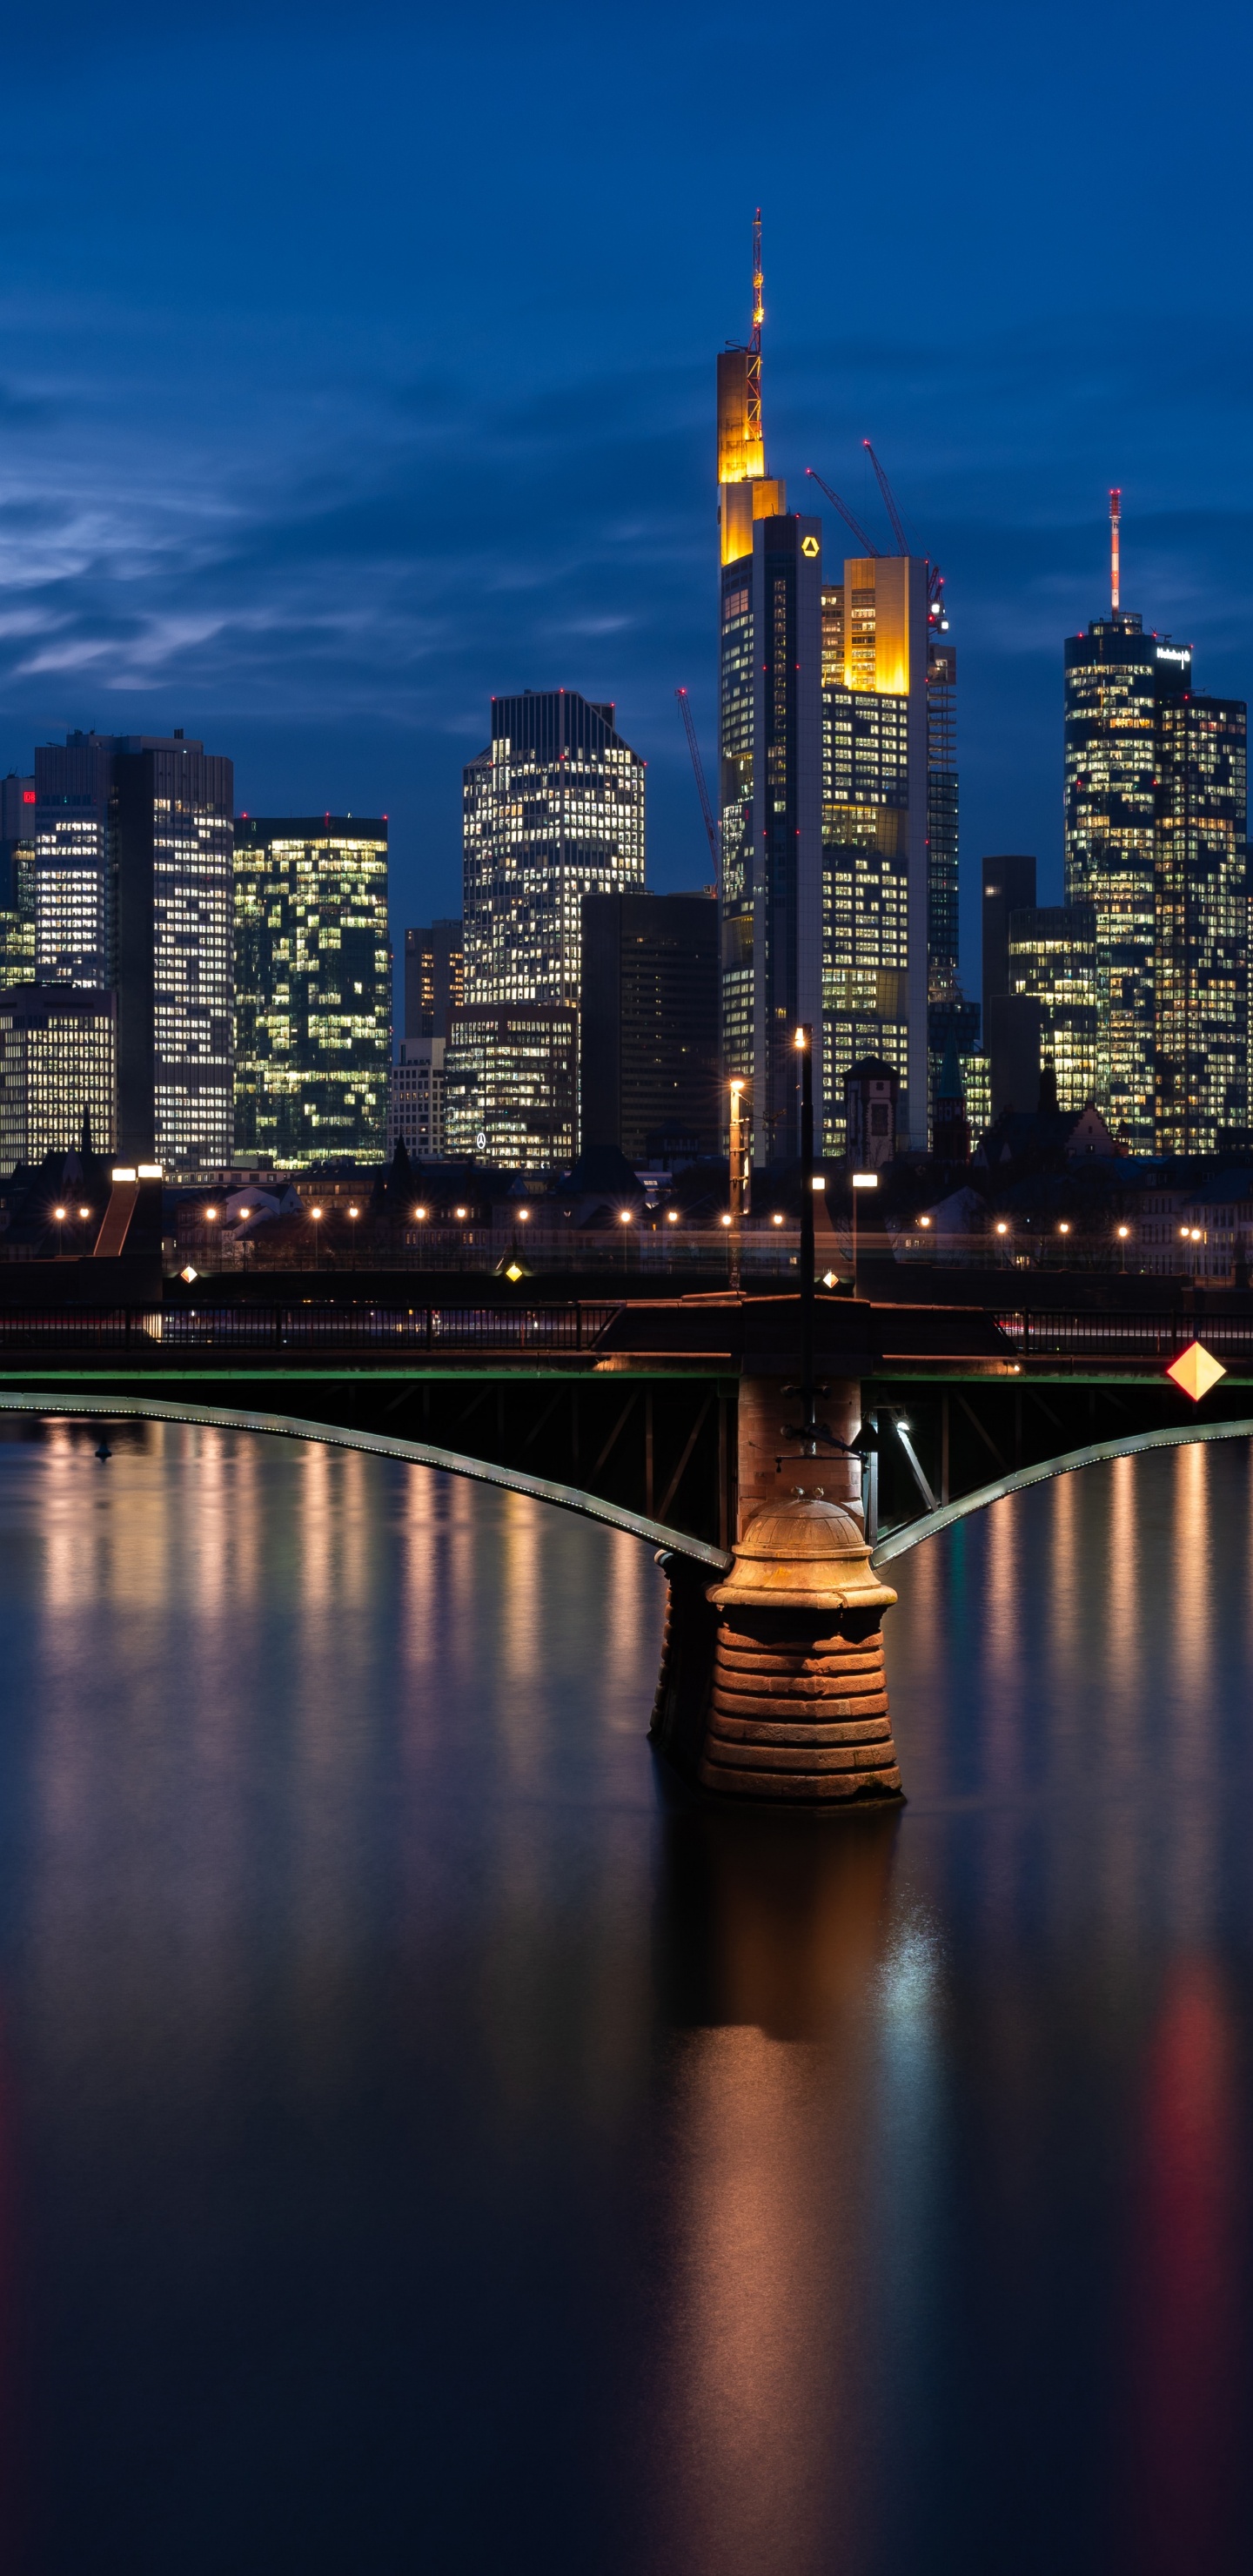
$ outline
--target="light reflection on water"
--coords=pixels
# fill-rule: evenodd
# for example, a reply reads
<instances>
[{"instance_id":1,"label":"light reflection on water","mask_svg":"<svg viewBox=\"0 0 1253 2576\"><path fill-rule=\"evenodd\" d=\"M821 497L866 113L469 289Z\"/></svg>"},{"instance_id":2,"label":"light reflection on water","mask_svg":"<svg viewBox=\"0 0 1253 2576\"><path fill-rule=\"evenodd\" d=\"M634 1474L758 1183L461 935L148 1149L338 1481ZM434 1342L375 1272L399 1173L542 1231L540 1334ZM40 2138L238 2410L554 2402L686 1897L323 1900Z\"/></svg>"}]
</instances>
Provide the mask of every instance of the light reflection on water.
<instances>
[{"instance_id":1,"label":"light reflection on water","mask_svg":"<svg viewBox=\"0 0 1253 2576\"><path fill-rule=\"evenodd\" d=\"M897 2576L897 2571L1219 2571L1245 2564L1248 2512L1253 1525L1248 1455L1210 1447L1117 1463L1018 1497L898 1563L888 1669L910 1804L903 1815L812 1823L698 1811L656 1773L644 1739L660 1637L661 1585L646 1549L528 1502L354 1454L201 1430L120 1426L106 1467L86 1427L8 1425L0 1444L0 1619L7 1679L0 1778L0 2567L42 2576L374 2568L605 2570L607 2576Z\"/></svg>"}]
</instances>

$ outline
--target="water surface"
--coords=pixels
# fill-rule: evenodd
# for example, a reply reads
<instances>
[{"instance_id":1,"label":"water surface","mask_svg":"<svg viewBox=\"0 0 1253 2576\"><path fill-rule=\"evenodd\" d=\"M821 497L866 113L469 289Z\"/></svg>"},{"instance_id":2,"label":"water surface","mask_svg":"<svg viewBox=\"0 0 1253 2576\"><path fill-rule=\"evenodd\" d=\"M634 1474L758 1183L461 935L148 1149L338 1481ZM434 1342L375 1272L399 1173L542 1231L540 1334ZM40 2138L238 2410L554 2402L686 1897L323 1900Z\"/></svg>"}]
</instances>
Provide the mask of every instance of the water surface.
<instances>
[{"instance_id":1,"label":"water surface","mask_svg":"<svg viewBox=\"0 0 1253 2576\"><path fill-rule=\"evenodd\" d=\"M909 1806L900 1818L795 1822L699 1812L666 1788L644 1739L659 1650L662 1586L647 1549L540 1505L370 1457L206 1430L121 1425L102 1466L94 1427L5 1425L0 1469L0 2567L45 2576L584 2570L599 2576L1057 2576L1220 2576L1247 2563L1250 2520L1250 2038L1253 2033L1253 1493L1242 1447L1129 1459L1016 1497L896 1564L888 1668Z\"/></svg>"}]
</instances>

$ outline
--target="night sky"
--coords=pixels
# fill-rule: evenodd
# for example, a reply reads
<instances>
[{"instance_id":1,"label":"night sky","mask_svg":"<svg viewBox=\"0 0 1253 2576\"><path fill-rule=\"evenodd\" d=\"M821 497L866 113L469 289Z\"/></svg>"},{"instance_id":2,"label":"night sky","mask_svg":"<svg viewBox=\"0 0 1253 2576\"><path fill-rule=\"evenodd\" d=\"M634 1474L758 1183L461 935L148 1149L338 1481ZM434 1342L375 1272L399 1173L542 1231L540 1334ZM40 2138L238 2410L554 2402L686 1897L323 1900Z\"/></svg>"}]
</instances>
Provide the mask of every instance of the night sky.
<instances>
[{"instance_id":1,"label":"night sky","mask_svg":"<svg viewBox=\"0 0 1253 2576\"><path fill-rule=\"evenodd\" d=\"M460 764L486 741L490 694L563 683L617 701L623 733L650 762L649 880L661 888L703 882L709 867L672 691L687 682L712 761L715 585L713 355L747 328L751 210L765 210L767 460L804 507L803 466L815 463L889 543L859 443L868 433L888 467L914 544L943 564L958 651L965 978L977 989L977 858L988 849L1037 849L1045 892L1060 891L1060 642L1106 604L1106 487L1124 486L1123 603L1197 648L1199 686L1253 694L1247 9L1098 6L680 7L269 8L264 0L90 11L7 12L1 192L5 329L0 375L0 767L29 767L33 742L70 728L187 730L235 757L238 803L253 811L387 810L394 835L393 925L460 908Z\"/></svg>"}]
</instances>

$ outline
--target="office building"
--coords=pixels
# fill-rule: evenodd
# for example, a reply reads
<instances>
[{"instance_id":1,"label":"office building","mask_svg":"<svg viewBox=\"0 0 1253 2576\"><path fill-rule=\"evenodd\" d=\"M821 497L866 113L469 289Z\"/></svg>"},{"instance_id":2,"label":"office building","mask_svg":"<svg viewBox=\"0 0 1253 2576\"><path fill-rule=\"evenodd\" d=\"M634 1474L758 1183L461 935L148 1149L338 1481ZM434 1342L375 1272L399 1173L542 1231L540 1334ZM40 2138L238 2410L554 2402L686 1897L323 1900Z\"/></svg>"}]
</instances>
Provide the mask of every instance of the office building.
<instances>
[{"instance_id":1,"label":"office building","mask_svg":"<svg viewBox=\"0 0 1253 2576\"><path fill-rule=\"evenodd\" d=\"M1065 891L1068 905L1090 904L1095 922L1098 1101L1118 1139L1136 1153L1208 1152L1249 1126L1246 816L1247 712L1244 703L1194 695L1191 649L1143 631L1141 618L1119 605L1116 495L1110 611L1065 645Z\"/></svg>"},{"instance_id":2,"label":"office building","mask_svg":"<svg viewBox=\"0 0 1253 2576\"><path fill-rule=\"evenodd\" d=\"M1059 1109L1078 1112L1096 1097L1097 1065L1096 930L1094 909L1087 905L1015 909L1008 918L1007 964L1011 996L1033 998L1040 1006L1039 1042L1041 1065L1053 1067ZM1015 1107L1030 1107L1032 1103L1016 1100Z\"/></svg>"},{"instance_id":3,"label":"office building","mask_svg":"<svg viewBox=\"0 0 1253 2576\"><path fill-rule=\"evenodd\" d=\"M1009 960L1009 925L1012 914L1035 907L1037 895L1036 857L1019 854L986 857L982 863L982 1007L984 1032L988 1031L991 1000L1012 991Z\"/></svg>"},{"instance_id":4,"label":"office building","mask_svg":"<svg viewBox=\"0 0 1253 2576\"><path fill-rule=\"evenodd\" d=\"M116 991L116 1149L132 1161L158 1162L171 1172L219 1165L229 1158L231 1107L231 980L230 915L233 764L177 730L169 737L70 734L64 743L37 747L34 776L34 969L38 982Z\"/></svg>"},{"instance_id":5,"label":"office building","mask_svg":"<svg viewBox=\"0 0 1253 2576\"><path fill-rule=\"evenodd\" d=\"M0 993L0 1171L38 1162L48 1153L80 1149L110 1153L115 1150L116 1055L114 994L107 989L63 984L28 984Z\"/></svg>"},{"instance_id":6,"label":"office building","mask_svg":"<svg viewBox=\"0 0 1253 2576\"><path fill-rule=\"evenodd\" d=\"M35 848L34 825L35 788L33 776L24 777L12 772L0 782L0 990L35 981Z\"/></svg>"},{"instance_id":7,"label":"office building","mask_svg":"<svg viewBox=\"0 0 1253 2576\"><path fill-rule=\"evenodd\" d=\"M266 1155L293 1169L340 1156L381 1159L386 1146L391 1060L391 957L388 929L388 844L386 819L325 816L306 818L240 818L236 824L234 871L235 1154Z\"/></svg>"},{"instance_id":8,"label":"office building","mask_svg":"<svg viewBox=\"0 0 1253 2576\"><path fill-rule=\"evenodd\" d=\"M571 1164L575 1158L578 1093L578 1014L572 1007L522 1002L503 1005L469 1003L453 1014L446 1056L446 1148L449 1158L473 1158L496 1169L545 1179Z\"/></svg>"},{"instance_id":9,"label":"office building","mask_svg":"<svg viewBox=\"0 0 1253 2576\"><path fill-rule=\"evenodd\" d=\"M429 925L404 930L404 1035L406 1040L437 1038L446 1042L450 1011L460 1007L465 998L463 925L460 919L437 919Z\"/></svg>"},{"instance_id":10,"label":"office building","mask_svg":"<svg viewBox=\"0 0 1253 2576\"><path fill-rule=\"evenodd\" d=\"M989 1003L988 1043L992 1120L998 1119L1007 1112L1029 1115L1039 1106L1042 1063L1043 1012L1039 1000L1027 994L997 994Z\"/></svg>"},{"instance_id":11,"label":"office building","mask_svg":"<svg viewBox=\"0 0 1253 2576\"><path fill-rule=\"evenodd\" d=\"M898 1117L900 1146L924 1151L928 1140L929 1070L928 600L926 566L920 559L900 556L849 559L842 582L824 594L826 680L823 690L822 852L823 886L824 1146L841 1153L845 1073L860 1056L873 1055L893 1064L901 1081Z\"/></svg>"},{"instance_id":12,"label":"office building","mask_svg":"<svg viewBox=\"0 0 1253 2576\"><path fill-rule=\"evenodd\" d=\"M722 1125L718 1065L718 907L715 899L705 894L660 895L639 892L585 896L582 911L582 991L580 1021L580 1147L614 1146L634 1165L717 1153Z\"/></svg>"},{"instance_id":13,"label":"office building","mask_svg":"<svg viewBox=\"0 0 1253 2576\"><path fill-rule=\"evenodd\" d=\"M41 981L61 981L93 987L110 987L115 981L115 887L111 822L115 759L125 739L75 731L61 744L39 745L35 753L34 790L36 976Z\"/></svg>"},{"instance_id":14,"label":"office building","mask_svg":"<svg viewBox=\"0 0 1253 2576\"><path fill-rule=\"evenodd\" d=\"M127 1161L160 1163L169 1173L219 1166L231 1151L231 899L233 762L176 733L171 739L130 738L114 753L112 798L117 1014L117 1148Z\"/></svg>"},{"instance_id":15,"label":"office building","mask_svg":"<svg viewBox=\"0 0 1253 2576\"><path fill-rule=\"evenodd\" d=\"M754 233L753 321L747 344L721 352L716 370L720 549L719 799L722 852L722 1080L739 1077L750 1086L753 1162L791 1161L799 1150L799 1094L793 1038L797 1023L822 1024L822 525L816 517L787 516L784 483L766 475L761 399L762 274L759 224Z\"/></svg>"},{"instance_id":16,"label":"office building","mask_svg":"<svg viewBox=\"0 0 1253 2576\"><path fill-rule=\"evenodd\" d=\"M426 1161L445 1158L446 1040L442 1037L422 1036L401 1041L398 1062L390 1068L386 1152L390 1162L398 1143L403 1143L410 1159Z\"/></svg>"},{"instance_id":17,"label":"office building","mask_svg":"<svg viewBox=\"0 0 1253 2576\"><path fill-rule=\"evenodd\" d=\"M942 575L933 571L928 584L928 640L926 686L927 734L927 817L928 851L927 937L929 992L932 998L948 998L956 983L959 961L959 813L956 732L957 651L949 636Z\"/></svg>"},{"instance_id":18,"label":"office building","mask_svg":"<svg viewBox=\"0 0 1253 2576\"><path fill-rule=\"evenodd\" d=\"M576 690L554 690L493 700L490 744L464 771L464 992L466 1005L538 1004L578 1012L581 968L581 906L584 895L642 886L644 877L645 765L615 730L613 705L588 703Z\"/></svg>"}]
</instances>

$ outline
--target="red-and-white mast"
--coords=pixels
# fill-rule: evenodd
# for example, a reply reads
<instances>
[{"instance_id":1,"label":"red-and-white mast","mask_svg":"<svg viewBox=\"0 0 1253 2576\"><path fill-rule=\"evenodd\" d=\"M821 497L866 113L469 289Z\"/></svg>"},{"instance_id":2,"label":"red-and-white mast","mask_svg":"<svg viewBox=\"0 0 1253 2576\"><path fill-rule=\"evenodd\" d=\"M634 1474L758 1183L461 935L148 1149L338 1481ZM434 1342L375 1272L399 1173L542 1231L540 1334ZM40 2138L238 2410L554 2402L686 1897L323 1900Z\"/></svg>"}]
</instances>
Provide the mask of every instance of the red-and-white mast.
<instances>
[{"instance_id":1,"label":"red-and-white mast","mask_svg":"<svg viewBox=\"0 0 1253 2576\"><path fill-rule=\"evenodd\" d=\"M1111 559L1111 608L1114 615L1118 614L1120 606L1120 542L1121 488L1111 488L1109 496Z\"/></svg>"}]
</instances>

